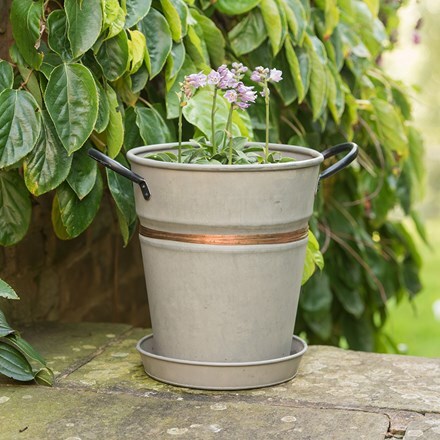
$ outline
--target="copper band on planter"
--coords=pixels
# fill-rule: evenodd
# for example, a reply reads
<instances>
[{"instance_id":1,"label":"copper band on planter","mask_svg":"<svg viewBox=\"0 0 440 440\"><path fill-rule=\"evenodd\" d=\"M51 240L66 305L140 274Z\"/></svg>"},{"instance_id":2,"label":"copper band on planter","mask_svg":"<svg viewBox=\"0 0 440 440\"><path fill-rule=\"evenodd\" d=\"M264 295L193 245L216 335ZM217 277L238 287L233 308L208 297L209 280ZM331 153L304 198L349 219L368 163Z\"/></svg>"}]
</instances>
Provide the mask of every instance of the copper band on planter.
<instances>
[{"instance_id":1,"label":"copper band on planter","mask_svg":"<svg viewBox=\"0 0 440 440\"><path fill-rule=\"evenodd\" d=\"M301 240L307 237L308 233L308 225L304 228L289 232L276 233L272 234L241 234L237 235L203 234L186 234L161 231L148 228L141 225L139 229L140 235L150 238L197 244L222 245L247 245L278 244L289 243Z\"/></svg>"}]
</instances>

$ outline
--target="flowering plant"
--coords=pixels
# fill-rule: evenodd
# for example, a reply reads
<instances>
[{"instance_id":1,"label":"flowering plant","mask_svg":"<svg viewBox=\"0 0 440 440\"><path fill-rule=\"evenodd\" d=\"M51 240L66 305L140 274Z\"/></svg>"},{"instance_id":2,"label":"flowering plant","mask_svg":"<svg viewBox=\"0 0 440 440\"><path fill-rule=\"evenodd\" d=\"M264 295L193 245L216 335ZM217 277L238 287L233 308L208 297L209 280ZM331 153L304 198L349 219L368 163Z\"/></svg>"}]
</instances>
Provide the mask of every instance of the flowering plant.
<instances>
[{"instance_id":1,"label":"flowering plant","mask_svg":"<svg viewBox=\"0 0 440 440\"><path fill-rule=\"evenodd\" d=\"M177 158L172 152L150 154L148 157L156 160L189 163L218 164L238 164L271 163L293 161L292 157L283 157L279 152L269 152L269 128L270 98L269 83L275 83L282 80L282 72L274 68L270 69L260 66L256 68L248 75L249 69L241 63L233 63L232 68L222 65L207 75L201 72L185 76L184 80L180 85L180 90L177 94L179 99L178 140L178 153ZM191 145L182 145L182 132L183 110L197 90L206 87L212 92L212 104L210 112L210 118L211 134L210 139L204 136L193 139ZM260 95L265 99L265 111L266 133L264 145L248 145L248 138L241 136L233 136L232 124L234 111L244 111L257 100L258 93L254 86L246 85L244 81L250 81L256 83L260 90ZM227 121L222 129L215 131L216 110L220 93L229 105Z\"/></svg>"}]
</instances>

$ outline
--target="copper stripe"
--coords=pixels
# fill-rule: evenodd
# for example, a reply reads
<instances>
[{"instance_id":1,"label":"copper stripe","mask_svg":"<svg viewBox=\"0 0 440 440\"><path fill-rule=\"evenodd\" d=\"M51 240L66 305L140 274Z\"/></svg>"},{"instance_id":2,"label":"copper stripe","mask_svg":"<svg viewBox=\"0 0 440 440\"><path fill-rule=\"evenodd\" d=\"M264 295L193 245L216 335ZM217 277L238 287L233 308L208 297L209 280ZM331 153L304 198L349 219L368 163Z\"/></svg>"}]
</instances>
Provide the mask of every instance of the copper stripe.
<instances>
[{"instance_id":1,"label":"copper stripe","mask_svg":"<svg viewBox=\"0 0 440 440\"><path fill-rule=\"evenodd\" d=\"M148 228L141 225L139 229L140 235L150 238L164 240L198 244L221 245L249 245L272 244L278 244L289 243L301 240L307 237L308 233L308 226L294 231L268 234L239 234L235 235L207 234L187 234L171 232L161 231Z\"/></svg>"}]
</instances>

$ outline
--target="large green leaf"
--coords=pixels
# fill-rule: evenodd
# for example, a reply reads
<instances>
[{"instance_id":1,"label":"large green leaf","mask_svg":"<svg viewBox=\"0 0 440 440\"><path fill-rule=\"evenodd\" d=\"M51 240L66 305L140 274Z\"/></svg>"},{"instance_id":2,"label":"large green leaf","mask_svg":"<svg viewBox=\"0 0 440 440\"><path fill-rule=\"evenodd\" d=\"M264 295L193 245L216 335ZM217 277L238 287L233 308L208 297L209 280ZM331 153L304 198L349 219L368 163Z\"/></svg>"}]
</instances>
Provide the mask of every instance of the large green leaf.
<instances>
[{"instance_id":1,"label":"large green leaf","mask_svg":"<svg viewBox=\"0 0 440 440\"><path fill-rule=\"evenodd\" d=\"M144 145L144 141L140 135L139 129L136 121L137 117L137 113L133 107L128 107L125 113L124 128L124 141L125 149L129 150L138 146Z\"/></svg>"},{"instance_id":2,"label":"large green leaf","mask_svg":"<svg viewBox=\"0 0 440 440\"><path fill-rule=\"evenodd\" d=\"M120 33L124 28L126 15L123 8L120 5L118 0L103 0L103 29L107 31L106 39L111 38Z\"/></svg>"},{"instance_id":3,"label":"large green leaf","mask_svg":"<svg viewBox=\"0 0 440 440\"><path fill-rule=\"evenodd\" d=\"M71 44L72 51L75 58L80 56L93 46L97 39L101 31L103 18L101 0L65 0L64 4L68 25L68 37Z\"/></svg>"},{"instance_id":4,"label":"large green leaf","mask_svg":"<svg viewBox=\"0 0 440 440\"><path fill-rule=\"evenodd\" d=\"M303 274L302 279L302 284L305 284L308 280L314 273L316 268L317 267L322 270L324 266L324 262L323 257L319 249L319 244L311 231L309 231L308 235L309 239L307 245L305 261Z\"/></svg>"},{"instance_id":5,"label":"large green leaf","mask_svg":"<svg viewBox=\"0 0 440 440\"><path fill-rule=\"evenodd\" d=\"M147 15L150 9L152 0L122 0L122 4L126 9L127 14L126 17L125 28L130 28L137 24L137 23Z\"/></svg>"},{"instance_id":6,"label":"large green leaf","mask_svg":"<svg viewBox=\"0 0 440 440\"><path fill-rule=\"evenodd\" d=\"M286 57L293 82L295 86L299 104L304 100L306 94L305 89L302 78L301 73L300 65L294 49L289 37L287 38L284 46L285 52Z\"/></svg>"},{"instance_id":7,"label":"large green leaf","mask_svg":"<svg viewBox=\"0 0 440 440\"><path fill-rule=\"evenodd\" d=\"M276 55L280 50L282 46L283 42L283 35L286 30L286 24L283 20L283 16L280 11L277 4L276 0L261 0L260 5L261 10L264 22L269 39L272 49L273 55Z\"/></svg>"},{"instance_id":8,"label":"large green leaf","mask_svg":"<svg viewBox=\"0 0 440 440\"><path fill-rule=\"evenodd\" d=\"M43 0L13 0L11 7L10 20L11 18L13 36L21 54L26 62L31 68L39 69L43 59L43 54L38 51L40 44L40 27L43 20Z\"/></svg>"},{"instance_id":9,"label":"large green leaf","mask_svg":"<svg viewBox=\"0 0 440 440\"><path fill-rule=\"evenodd\" d=\"M145 60L146 53L147 49L145 36L139 31L135 30L128 30L130 37L128 41L129 47L130 69L130 74L136 73L141 67Z\"/></svg>"},{"instance_id":10,"label":"large green leaf","mask_svg":"<svg viewBox=\"0 0 440 440\"><path fill-rule=\"evenodd\" d=\"M237 56L249 53L258 47L267 38L267 34L262 15L258 8L256 8L234 27L228 34L229 41L232 49Z\"/></svg>"},{"instance_id":11,"label":"large green leaf","mask_svg":"<svg viewBox=\"0 0 440 440\"><path fill-rule=\"evenodd\" d=\"M91 145L87 142L84 147L72 154L73 158L72 165L67 180L70 187L76 194L80 200L84 199L90 192L94 188L97 174L97 163L89 157L87 153Z\"/></svg>"},{"instance_id":12,"label":"large green leaf","mask_svg":"<svg viewBox=\"0 0 440 440\"><path fill-rule=\"evenodd\" d=\"M284 0L284 8L286 12L286 15L290 30L292 31L295 37L295 41L301 46L303 41L308 24L307 15L301 0ZM293 16L290 14L293 13Z\"/></svg>"},{"instance_id":13,"label":"large green leaf","mask_svg":"<svg viewBox=\"0 0 440 440\"><path fill-rule=\"evenodd\" d=\"M5 89L0 95L0 169L15 164L24 157L31 151L37 142L41 126L41 115L37 104L34 98L29 92L22 90Z\"/></svg>"},{"instance_id":14,"label":"large green leaf","mask_svg":"<svg viewBox=\"0 0 440 440\"><path fill-rule=\"evenodd\" d=\"M90 225L98 212L103 192L102 178L98 172L94 187L83 200L79 200L76 194L67 183L62 184L57 190L57 194L61 219L66 231L71 238L76 237L86 230Z\"/></svg>"},{"instance_id":15,"label":"large green leaf","mask_svg":"<svg viewBox=\"0 0 440 440\"><path fill-rule=\"evenodd\" d=\"M106 128L109 122L110 114L109 103L104 89L100 82L96 80L97 92L98 90L99 103L98 114L94 129L95 131L99 133L103 132Z\"/></svg>"},{"instance_id":16,"label":"large green leaf","mask_svg":"<svg viewBox=\"0 0 440 440\"><path fill-rule=\"evenodd\" d=\"M161 5L163 13L168 22L173 40L176 42L180 42L183 36L181 20L177 10L174 5L172 0L160 0Z\"/></svg>"},{"instance_id":17,"label":"large green leaf","mask_svg":"<svg viewBox=\"0 0 440 440\"><path fill-rule=\"evenodd\" d=\"M34 379L34 375L32 371L32 367L27 360L21 353L20 351L13 347L1 341L0 342L0 373L8 377L21 381L29 381Z\"/></svg>"},{"instance_id":18,"label":"large green leaf","mask_svg":"<svg viewBox=\"0 0 440 440\"><path fill-rule=\"evenodd\" d=\"M25 183L29 191L36 196L43 194L55 188L64 181L69 173L72 161L72 156L69 156L58 137L54 126L46 110L42 111L43 119L43 123L39 138L33 150L25 159L23 165Z\"/></svg>"},{"instance_id":19,"label":"large green leaf","mask_svg":"<svg viewBox=\"0 0 440 440\"><path fill-rule=\"evenodd\" d=\"M71 60L72 56L69 39L68 38L68 27L66 14L63 9L58 9L49 14L47 21L48 35L48 44L51 49L59 55L63 60L67 61Z\"/></svg>"},{"instance_id":20,"label":"large green leaf","mask_svg":"<svg viewBox=\"0 0 440 440\"><path fill-rule=\"evenodd\" d=\"M67 231L62 221L61 216L59 201L57 194L55 194L52 205L51 216L52 223L54 231L57 237L62 240L68 240L72 238Z\"/></svg>"},{"instance_id":21,"label":"large green leaf","mask_svg":"<svg viewBox=\"0 0 440 440\"><path fill-rule=\"evenodd\" d=\"M107 168L106 169L108 185L111 194L121 215L122 215L128 225L130 225L137 220L134 199L134 191L132 182L119 174ZM121 154L116 159L125 166L129 166Z\"/></svg>"},{"instance_id":22,"label":"large green leaf","mask_svg":"<svg viewBox=\"0 0 440 440\"><path fill-rule=\"evenodd\" d=\"M179 72L183 65L185 58L185 47L183 43L178 44L174 43L171 51L168 57L166 67L165 76L166 80L167 88L171 87L176 76Z\"/></svg>"},{"instance_id":23,"label":"large green leaf","mask_svg":"<svg viewBox=\"0 0 440 440\"><path fill-rule=\"evenodd\" d=\"M5 89L12 88L14 80L14 73L12 67L8 62L4 60L0 60L0 93Z\"/></svg>"},{"instance_id":24,"label":"large green leaf","mask_svg":"<svg viewBox=\"0 0 440 440\"><path fill-rule=\"evenodd\" d=\"M119 34L112 38L105 40L100 46L96 54L96 58L102 69L105 77L110 81L115 81L123 75L127 71L129 64L129 54L128 39L125 31L121 31Z\"/></svg>"},{"instance_id":25,"label":"large green leaf","mask_svg":"<svg viewBox=\"0 0 440 440\"><path fill-rule=\"evenodd\" d=\"M15 291L13 290L11 286L1 279L0 280L0 297L2 297L8 299L18 300L19 298ZM4 336L1 332L1 321L0 324L0 337Z\"/></svg>"},{"instance_id":26,"label":"large green leaf","mask_svg":"<svg viewBox=\"0 0 440 440\"><path fill-rule=\"evenodd\" d=\"M7 321L5 316L1 310L0 311L0 337L3 337L12 334L16 333L16 331L11 328Z\"/></svg>"},{"instance_id":27,"label":"large green leaf","mask_svg":"<svg viewBox=\"0 0 440 440\"><path fill-rule=\"evenodd\" d=\"M159 113L155 109L142 107L136 107L135 110L137 116L136 119L140 134L146 145L150 145L171 142L172 140L167 125Z\"/></svg>"},{"instance_id":28,"label":"large green leaf","mask_svg":"<svg viewBox=\"0 0 440 440\"><path fill-rule=\"evenodd\" d=\"M87 68L79 64L62 64L54 69L51 74L45 93L46 106L61 141L64 147L70 154L80 148L91 134L98 116L98 92L92 75Z\"/></svg>"},{"instance_id":29,"label":"large green leaf","mask_svg":"<svg viewBox=\"0 0 440 440\"><path fill-rule=\"evenodd\" d=\"M215 4L216 8L223 13L230 15L238 15L243 14L249 11L259 4L261 0L218 0Z\"/></svg>"},{"instance_id":30,"label":"large green leaf","mask_svg":"<svg viewBox=\"0 0 440 440\"><path fill-rule=\"evenodd\" d=\"M150 77L153 78L161 71L172 48L172 41L171 32L167 21L163 15L155 9L153 7L149 12L138 24L139 30L145 35L150 62Z\"/></svg>"},{"instance_id":31,"label":"large green leaf","mask_svg":"<svg viewBox=\"0 0 440 440\"><path fill-rule=\"evenodd\" d=\"M204 39L203 32L202 28L198 24L194 24L196 25L189 26L187 35L184 41L185 43L185 48L187 52L192 59L198 70L208 70L210 61L206 43Z\"/></svg>"},{"instance_id":32,"label":"large green leaf","mask_svg":"<svg viewBox=\"0 0 440 440\"><path fill-rule=\"evenodd\" d=\"M225 47L226 43L222 33L212 20L194 10L190 14L196 19L199 26L203 32L203 38L206 44L206 45L211 63L211 65L215 66L219 66L223 64L225 59Z\"/></svg>"},{"instance_id":33,"label":"large green leaf","mask_svg":"<svg viewBox=\"0 0 440 440\"><path fill-rule=\"evenodd\" d=\"M296 88L294 87L294 83L285 51L284 50L279 52L273 62L273 66L283 72L283 81L274 84L275 87L282 99L284 104L287 106L289 105L298 97Z\"/></svg>"},{"instance_id":34,"label":"large green leaf","mask_svg":"<svg viewBox=\"0 0 440 440\"><path fill-rule=\"evenodd\" d=\"M401 156L406 157L408 154L408 142L402 122L402 121L393 105L382 99L374 98L371 101L373 108L379 136L382 144L387 149L395 152Z\"/></svg>"},{"instance_id":35,"label":"large green leaf","mask_svg":"<svg viewBox=\"0 0 440 440\"><path fill-rule=\"evenodd\" d=\"M113 158L117 156L122 147L124 138L124 124L116 93L114 91L109 85L106 89L106 94L109 104L109 123L105 131L107 147L109 156Z\"/></svg>"},{"instance_id":36,"label":"large green leaf","mask_svg":"<svg viewBox=\"0 0 440 440\"><path fill-rule=\"evenodd\" d=\"M0 171L0 245L9 246L18 243L25 235L30 224L32 207L28 191L22 179L17 170L11 170L9 171Z\"/></svg>"}]
</instances>

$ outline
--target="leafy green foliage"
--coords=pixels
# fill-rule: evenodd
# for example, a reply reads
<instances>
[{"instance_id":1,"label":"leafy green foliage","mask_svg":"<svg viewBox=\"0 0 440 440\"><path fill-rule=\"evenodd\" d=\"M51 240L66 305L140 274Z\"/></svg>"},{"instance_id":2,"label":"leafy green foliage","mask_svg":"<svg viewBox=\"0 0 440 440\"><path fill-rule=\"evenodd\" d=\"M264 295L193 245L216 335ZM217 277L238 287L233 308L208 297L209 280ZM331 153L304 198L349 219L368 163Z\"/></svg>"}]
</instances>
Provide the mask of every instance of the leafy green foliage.
<instances>
[{"instance_id":1,"label":"leafy green foliage","mask_svg":"<svg viewBox=\"0 0 440 440\"><path fill-rule=\"evenodd\" d=\"M58 237L69 240L84 231L92 222L104 191L102 175L86 161L85 150L90 144L122 162L125 150L145 143L175 141L179 103L177 95L183 76L237 60L249 66L269 66L283 70L284 81L271 92L270 141L302 145L321 150L345 140L354 140L362 147L358 164L323 182L317 195L316 214L310 225L325 255L325 272L315 274L303 290L296 332L306 332L310 342L337 344L345 338L352 348L377 349L387 315L386 300L416 294L420 287L418 275L421 263L411 235L389 215L400 208L422 230L413 210L423 176L421 136L411 124L411 106L404 85L388 77L376 63L382 53L392 47L388 37L396 31L398 7L374 0L257 0L66 0L62 2L12 0L11 19L15 41L10 51L13 65L0 60L0 244L11 245L23 238L30 222L31 202L29 191L35 196L55 190L52 211L53 227ZM130 185L108 172L106 177L125 244L136 226ZM212 103L209 91L201 91L184 109L184 137L211 136L211 126L205 106ZM264 141L264 105L255 104L247 114L236 112L233 117L233 135ZM223 130L227 115L227 104L219 98L215 130ZM185 158L197 161L207 160L188 148ZM234 145L234 158L243 161L241 144ZM316 260L317 247L312 238L308 253Z\"/></svg>"},{"instance_id":2,"label":"leafy green foliage","mask_svg":"<svg viewBox=\"0 0 440 440\"><path fill-rule=\"evenodd\" d=\"M19 381L29 381L34 380L39 384L51 386L54 381L54 376L52 370L48 367L43 357L27 342L22 338L18 332L10 327L3 313L0 310L0 374ZM18 299L18 297L11 287L0 280L0 296L4 296L8 299ZM8 294L4 295L4 284L7 288Z\"/></svg>"}]
</instances>

